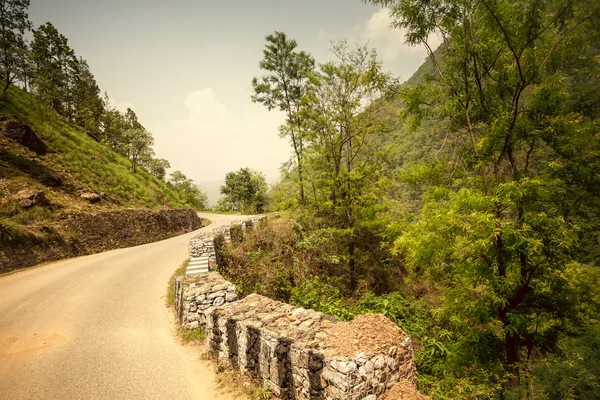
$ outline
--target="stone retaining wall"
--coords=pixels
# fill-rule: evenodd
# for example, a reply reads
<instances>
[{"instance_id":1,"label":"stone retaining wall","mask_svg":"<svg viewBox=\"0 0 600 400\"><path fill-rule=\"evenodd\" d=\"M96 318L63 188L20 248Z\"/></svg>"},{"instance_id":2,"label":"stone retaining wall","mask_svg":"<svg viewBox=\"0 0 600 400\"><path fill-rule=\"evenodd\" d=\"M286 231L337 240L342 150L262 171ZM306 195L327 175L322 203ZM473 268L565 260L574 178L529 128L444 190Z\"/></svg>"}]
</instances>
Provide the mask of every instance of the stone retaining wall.
<instances>
[{"instance_id":1,"label":"stone retaining wall","mask_svg":"<svg viewBox=\"0 0 600 400\"><path fill-rule=\"evenodd\" d=\"M205 312L220 306L224 304L236 301L238 298L237 287L230 282L225 280L222 276L215 272L209 272L193 277L176 277L174 282L175 300L175 305L180 323L184 329L194 329L205 326Z\"/></svg>"},{"instance_id":2,"label":"stone retaining wall","mask_svg":"<svg viewBox=\"0 0 600 400\"><path fill-rule=\"evenodd\" d=\"M13 271L46 262L54 261L66 258L94 254L115 249L135 246L154 242L197 230L203 226L202 221L193 209L163 209L159 210L137 209L124 209L115 211L85 212L70 212L60 214L52 226L60 226L60 229L48 229L44 236L32 235L14 240L4 237L0 237L0 274Z\"/></svg>"},{"instance_id":3,"label":"stone retaining wall","mask_svg":"<svg viewBox=\"0 0 600 400\"><path fill-rule=\"evenodd\" d=\"M221 243L230 243L232 234L234 236L234 240L241 241L245 232L251 231L262 222L266 222L266 217L253 218L243 221L236 221L231 224L213 229L210 233L203 232L191 239L189 245L190 262L185 275L198 275L215 269L219 259L218 248Z\"/></svg>"},{"instance_id":4,"label":"stone retaining wall","mask_svg":"<svg viewBox=\"0 0 600 400\"><path fill-rule=\"evenodd\" d=\"M333 345L332 335L350 322L341 322L313 310L301 309L254 294L241 300L205 312L207 338L205 343L208 353L242 372L262 380L272 393L280 398L352 400L381 397L385 391L403 378L414 382L415 368L411 343L407 335L400 343L388 343L376 351L353 351ZM360 332L364 334L376 336L378 332Z\"/></svg>"},{"instance_id":5,"label":"stone retaining wall","mask_svg":"<svg viewBox=\"0 0 600 400\"><path fill-rule=\"evenodd\" d=\"M207 353L245 374L261 381L276 396L283 399L328 399L335 400L382 399L385 393L398 382L414 387L416 370L411 340L398 326L382 315L362 315L349 322L342 322L316 311L299 308L255 294L240 300L235 286L213 271L175 279L175 305L180 322L184 329L204 328L207 336L205 343ZM212 257L219 262L219 242L232 241L232 227L214 228L213 233L195 237L190 243L190 256ZM265 221L257 219L242 223L238 222L233 235L244 234Z\"/></svg>"}]
</instances>

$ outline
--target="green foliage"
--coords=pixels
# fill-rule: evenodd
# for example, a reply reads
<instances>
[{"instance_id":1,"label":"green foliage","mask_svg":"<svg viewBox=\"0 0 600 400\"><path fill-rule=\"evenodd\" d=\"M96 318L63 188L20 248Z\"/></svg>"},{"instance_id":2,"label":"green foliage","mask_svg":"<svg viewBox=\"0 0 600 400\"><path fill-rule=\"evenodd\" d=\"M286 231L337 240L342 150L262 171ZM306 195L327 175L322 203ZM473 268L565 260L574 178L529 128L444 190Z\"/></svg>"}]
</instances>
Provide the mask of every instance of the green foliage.
<instances>
[{"instance_id":1,"label":"green foliage","mask_svg":"<svg viewBox=\"0 0 600 400\"><path fill-rule=\"evenodd\" d=\"M185 329L181 331L181 335L183 343L196 342L205 340L206 336L206 334L203 328L195 328L197 329L187 330Z\"/></svg>"},{"instance_id":2,"label":"green foliage","mask_svg":"<svg viewBox=\"0 0 600 400\"><path fill-rule=\"evenodd\" d=\"M49 146L49 153L42 159L31 160L31 155L19 146L5 148L0 157L0 162L6 162L11 168L2 171L10 171L9 179L19 187L36 187L40 184L32 177L46 168L60 173L67 184L77 181L77 185L106 195L106 202L114 206L137 207L160 207L169 206L180 207L185 204L177 193L153 176L141 169L135 176L131 171L131 161L94 140L77 126L61 118L57 118L52 126L32 107L30 97L18 88L9 88L9 98L0 101L0 113L16 117L20 122L28 125ZM51 199L57 205L69 208L73 205L61 193ZM36 169L30 171L25 165L33 165Z\"/></svg>"},{"instance_id":3,"label":"green foliage","mask_svg":"<svg viewBox=\"0 0 600 400\"><path fill-rule=\"evenodd\" d=\"M5 84L2 94L6 95L9 86L19 79L24 79L21 68L27 50L24 37L25 32L31 28L31 24L28 19L27 10L30 4L30 0L2 0L0 3L0 79L4 80Z\"/></svg>"},{"instance_id":4,"label":"green foliage","mask_svg":"<svg viewBox=\"0 0 600 400\"><path fill-rule=\"evenodd\" d=\"M232 243L237 244L241 243L244 239L244 233L242 228L241 225L233 225L231 228L230 235Z\"/></svg>"},{"instance_id":5,"label":"green foliage","mask_svg":"<svg viewBox=\"0 0 600 400\"><path fill-rule=\"evenodd\" d=\"M309 54L303 51L296 51L297 41L288 38L284 32L276 32L266 37L267 44L263 53L265 57L259 62L259 67L268 73L260 79L253 77L252 84L254 91L251 101L263 104L270 110L277 109L286 113L286 124L280 128L280 137L289 137L294 151L299 186L300 204L305 205L304 173L305 141L306 130L300 117L301 102L307 91L307 82L315 64L314 58Z\"/></svg>"},{"instance_id":6,"label":"green foliage","mask_svg":"<svg viewBox=\"0 0 600 400\"><path fill-rule=\"evenodd\" d=\"M168 288L167 292L166 303L167 307L172 307L175 302L175 292L174 281L176 277L185 276L186 274L187 267L189 263L189 259L186 259L180 266L173 274L170 279L168 283Z\"/></svg>"},{"instance_id":7,"label":"green foliage","mask_svg":"<svg viewBox=\"0 0 600 400\"><path fill-rule=\"evenodd\" d=\"M350 313L344 304L344 300L341 292L338 287L329 284L317 276L312 279L297 286L292 289L291 294L290 303L297 306L316 310L335 317L341 320L346 321L352 319L354 315Z\"/></svg>"},{"instance_id":8,"label":"green foliage","mask_svg":"<svg viewBox=\"0 0 600 400\"><path fill-rule=\"evenodd\" d=\"M190 206L198 210L204 210L208 208L208 198L205 192L202 191L192 180L188 178L180 171L176 171L171 174L169 180L167 181L167 185L177 192L184 201Z\"/></svg>"},{"instance_id":9,"label":"green foliage","mask_svg":"<svg viewBox=\"0 0 600 400\"><path fill-rule=\"evenodd\" d=\"M398 86L382 69L375 55L364 48L351 49L342 42L333 48L337 61L323 64L308 73L296 118L303 142L302 175L307 194L300 208L293 196L299 192L298 162L290 162L282 172L282 181L271 189L271 198L276 209L290 209L296 219L293 263L288 268L296 283L291 292L292 302L342 316L372 311L385 313L418 340L417 359L420 387L435 398L598 398L597 363L592 358L598 344L589 338L597 324L599 294L592 289L598 269L600 140L598 125L600 97L594 88L600 84L598 57L600 9L596 2L557 0L526 2L516 0L460 2L456 1L373 0L390 9L394 27L405 29L407 44L427 46L430 58L405 85ZM427 42L434 33L444 41L435 52Z\"/></svg>"},{"instance_id":10,"label":"green foliage","mask_svg":"<svg viewBox=\"0 0 600 400\"><path fill-rule=\"evenodd\" d=\"M229 172L226 176L225 181L225 185L221 186L220 191L223 196L223 200L219 200L217 207L218 211L226 211L237 210L244 214L261 213L265 211L267 186L265 178L263 174L246 168L243 168L236 172Z\"/></svg>"}]
</instances>

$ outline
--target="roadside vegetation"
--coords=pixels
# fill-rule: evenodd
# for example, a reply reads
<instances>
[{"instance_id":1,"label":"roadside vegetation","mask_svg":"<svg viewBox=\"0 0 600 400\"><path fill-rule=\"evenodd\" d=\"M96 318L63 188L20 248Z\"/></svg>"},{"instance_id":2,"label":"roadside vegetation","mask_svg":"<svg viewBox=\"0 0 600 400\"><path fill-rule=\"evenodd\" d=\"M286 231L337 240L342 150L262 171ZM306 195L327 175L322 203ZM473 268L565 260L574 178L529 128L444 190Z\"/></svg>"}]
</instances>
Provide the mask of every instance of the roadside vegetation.
<instances>
[{"instance_id":1,"label":"roadside vegetation","mask_svg":"<svg viewBox=\"0 0 600 400\"><path fill-rule=\"evenodd\" d=\"M189 264L190 260L186 259L175 271L169 280L167 286L167 291L166 304L169 308L174 306L175 298L174 281L176 277L185 276L187 267Z\"/></svg>"},{"instance_id":2,"label":"roadside vegetation","mask_svg":"<svg viewBox=\"0 0 600 400\"><path fill-rule=\"evenodd\" d=\"M389 8L396 28L403 28L408 44L428 46L433 34L443 40L437 49L429 47L428 61L404 84L384 70L374 49L341 41L332 45L332 61L318 62L282 31L269 35L260 65L264 75L253 80L252 100L287 116L280 135L289 140L294 152L279 181L269 192L269 208L288 211L293 220L273 222L267 230L250 235L248 240L230 251L222 272L245 293L258 292L294 304L314 308L346 320L364 312L383 312L416 339L419 389L436 399L479 398L517 399L594 399L600 397L600 366L598 362L600 302L598 239L600 235L600 136L598 132L600 71L600 8L595 2L554 0L529 2L519 0L459 2L419 2L372 0Z\"/></svg>"}]
</instances>

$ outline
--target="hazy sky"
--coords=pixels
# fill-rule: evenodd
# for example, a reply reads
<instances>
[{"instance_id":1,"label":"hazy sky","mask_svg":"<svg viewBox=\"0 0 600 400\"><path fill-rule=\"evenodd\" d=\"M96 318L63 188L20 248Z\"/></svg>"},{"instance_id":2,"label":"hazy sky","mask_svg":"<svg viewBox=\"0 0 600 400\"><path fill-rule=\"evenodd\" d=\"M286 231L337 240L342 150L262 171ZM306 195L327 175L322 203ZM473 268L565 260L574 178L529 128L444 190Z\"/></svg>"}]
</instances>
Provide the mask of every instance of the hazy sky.
<instances>
[{"instance_id":1,"label":"hazy sky","mask_svg":"<svg viewBox=\"0 0 600 400\"><path fill-rule=\"evenodd\" d=\"M330 40L345 39L351 42L366 43L377 49L386 69L406 80L423 61L426 55L423 49L407 47L399 30L390 30L388 11L357 0L230 0L224 1L184 0L31 0L30 18L36 27L49 20L66 36L77 54L87 60L101 89L107 92L119 109L133 108L144 126L154 134L156 156L170 160L173 169L179 169L199 183L222 180L227 172L245 167L262 171L271 182L277 179L280 165L289 158L291 149L286 140L278 138L278 127L285 117L277 111L270 112L250 100L252 77L262 75L258 66L265 42L264 37L276 30L283 31L298 41L300 49L308 51L321 63L330 60Z\"/></svg>"}]
</instances>

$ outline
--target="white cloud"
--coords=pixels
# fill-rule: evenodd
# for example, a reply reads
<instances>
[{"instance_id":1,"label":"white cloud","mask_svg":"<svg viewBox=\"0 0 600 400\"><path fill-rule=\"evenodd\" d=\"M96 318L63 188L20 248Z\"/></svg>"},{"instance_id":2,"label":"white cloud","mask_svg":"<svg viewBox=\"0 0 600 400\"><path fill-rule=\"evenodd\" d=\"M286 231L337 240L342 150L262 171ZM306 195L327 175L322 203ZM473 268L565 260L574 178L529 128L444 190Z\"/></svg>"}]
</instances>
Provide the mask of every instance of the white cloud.
<instances>
[{"instance_id":1,"label":"white cloud","mask_svg":"<svg viewBox=\"0 0 600 400\"><path fill-rule=\"evenodd\" d=\"M374 12L361 28L360 36L362 41L368 41L370 47L376 47L379 56L384 62L388 68L393 68L395 72L399 72L403 78L407 78L414 72L427 56L426 48L422 45L415 46L411 46L405 43L405 39L406 29L392 28L392 21L389 8L383 8ZM430 46L433 50L441 43L440 39L435 35L431 35L427 41Z\"/></svg>"},{"instance_id":2,"label":"white cloud","mask_svg":"<svg viewBox=\"0 0 600 400\"><path fill-rule=\"evenodd\" d=\"M212 89L208 88L200 91L196 91L187 96L184 102L189 116L184 120L176 120L171 122L174 128L183 129L188 133L192 133L204 136L209 136L219 134L221 135L225 133L232 134L232 127L230 123L230 118L227 117L227 107L217 100Z\"/></svg>"},{"instance_id":3,"label":"white cloud","mask_svg":"<svg viewBox=\"0 0 600 400\"><path fill-rule=\"evenodd\" d=\"M167 124L154 130L155 136L155 149L159 155L169 160L173 170L181 170L188 176L198 182L212 181L224 179L226 173L244 167L248 167L265 173L268 179L272 180L278 178L280 165L290 157L290 147L286 141L278 138L278 126L284 121L281 113L267 111L264 107L247 101L230 105L220 101L214 91L209 88L193 92L185 98L184 103L187 114L185 118L171 121Z\"/></svg>"}]
</instances>

